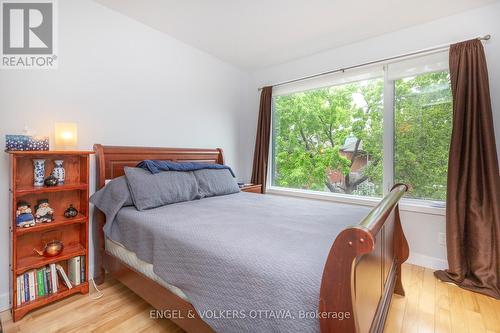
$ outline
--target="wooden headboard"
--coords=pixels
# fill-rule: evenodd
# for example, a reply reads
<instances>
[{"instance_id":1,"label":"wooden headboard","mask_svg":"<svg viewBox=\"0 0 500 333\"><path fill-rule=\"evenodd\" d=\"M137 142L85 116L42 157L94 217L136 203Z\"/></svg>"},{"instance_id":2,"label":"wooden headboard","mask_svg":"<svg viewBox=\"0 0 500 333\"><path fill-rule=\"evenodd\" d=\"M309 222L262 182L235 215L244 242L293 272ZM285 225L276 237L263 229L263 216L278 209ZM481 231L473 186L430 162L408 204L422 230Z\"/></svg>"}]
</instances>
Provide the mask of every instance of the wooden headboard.
<instances>
[{"instance_id":1,"label":"wooden headboard","mask_svg":"<svg viewBox=\"0 0 500 333\"><path fill-rule=\"evenodd\" d=\"M100 144L95 144L94 149L96 156L96 173L97 179L96 186L98 190L104 186L107 179L111 179L124 175L124 166L135 166L140 162L144 160L160 160L200 162L224 164L223 150L221 148L209 149L187 148L171 148L149 147L117 146L104 146Z\"/></svg>"}]
</instances>

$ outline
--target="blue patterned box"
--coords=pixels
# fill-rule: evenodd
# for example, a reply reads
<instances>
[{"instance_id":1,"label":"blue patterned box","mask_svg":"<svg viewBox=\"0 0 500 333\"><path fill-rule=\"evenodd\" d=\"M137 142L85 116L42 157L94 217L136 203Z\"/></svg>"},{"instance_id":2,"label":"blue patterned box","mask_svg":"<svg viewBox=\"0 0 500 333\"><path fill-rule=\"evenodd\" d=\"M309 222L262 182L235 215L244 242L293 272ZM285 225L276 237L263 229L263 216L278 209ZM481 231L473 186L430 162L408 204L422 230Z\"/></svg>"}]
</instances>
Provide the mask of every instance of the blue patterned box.
<instances>
[{"instance_id":1,"label":"blue patterned box","mask_svg":"<svg viewBox=\"0 0 500 333\"><path fill-rule=\"evenodd\" d=\"M6 135L6 151L49 151L49 137L42 137L23 135Z\"/></svg>"}]
</instances>

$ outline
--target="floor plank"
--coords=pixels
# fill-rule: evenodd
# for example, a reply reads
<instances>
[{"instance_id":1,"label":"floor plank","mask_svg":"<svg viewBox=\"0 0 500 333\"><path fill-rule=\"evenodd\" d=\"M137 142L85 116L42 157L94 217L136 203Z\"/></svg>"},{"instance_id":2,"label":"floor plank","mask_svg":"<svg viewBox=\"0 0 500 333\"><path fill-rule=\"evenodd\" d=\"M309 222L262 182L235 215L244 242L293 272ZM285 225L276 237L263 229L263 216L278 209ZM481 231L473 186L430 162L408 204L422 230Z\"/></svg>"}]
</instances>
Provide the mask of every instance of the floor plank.
<instances>
[{"instance_id":1,"label":"floor plank","mask_svg":"<svg viewBox=\"0 0 500 333\"><path fill-rule=\"evenodd\" d=\"M430 333L434 332L435 324L435 300L436 280L433 275L433 271L425 269L423 275L422 289L419 301L418 314L418 333Z\"/></svg>"},{"instance_id":2,"label":"floor plank","mask_svg":"<svg viewBox=\"0 0 500 333\"><path fill-rule=\"evenodd\" d=\"M424 268L417 266L412 266L411 278L405 289L406 293L407 303L405 310L402 331L404 333L418 333L419 319L419 304L422 290L423 282L423 278Z\"/></svg>"},{"instance_id":3,"label":"floor plank","mask_svg":"<svg viewBox=\"0 0 500 333\"><path fill-rule=\"evenodd\" d=\"M450 311L451 318L452 332L457 333L475 333L469 331L466 320L464 304L461 291L458 287L452 284L448 284L448 291L451 313ZM441 283L440 281L436 283Z\"/></svg>"},{"instance_id":4,"label":"floor plank","mask_svg":"<svg viewBox=\"0 0 500 333\"><path fill-rule=\"evenodd\" d=\"M450 303L450 299L448 291L448 285L445 283L436 280L436 289L435 312L436 317L435 331L437 333L447 333L452 332L451 318Z\"/></svg>"},{"instance_id":5,"label":"floor plank","mask_svg":"<svg viewBox=\"0 0 500 333\"><path fill-rule=\"evenodd\" d=\"M394 295L390 308L384 333L401 333L406 332L429 333L449 332L456 333L500 333L500 302L489 297L467 291L450 284L440 282L434 278L432 270L405 263L402 270L402 277L406 293L405 297ZM0 313L0 319L4 333L27 332L58 332L62 333L85 332L99 333L104 332L137 332L148 333L153 332L180 333L184 331L167 319L150 319L149 312L152 308L145 302L123 285L115 280L108 280L101 286L104 296L96 300L92 298L96 295L76 295L30 313L20 321L13 323L9 311Z\"/></svg>"}]
</instances>

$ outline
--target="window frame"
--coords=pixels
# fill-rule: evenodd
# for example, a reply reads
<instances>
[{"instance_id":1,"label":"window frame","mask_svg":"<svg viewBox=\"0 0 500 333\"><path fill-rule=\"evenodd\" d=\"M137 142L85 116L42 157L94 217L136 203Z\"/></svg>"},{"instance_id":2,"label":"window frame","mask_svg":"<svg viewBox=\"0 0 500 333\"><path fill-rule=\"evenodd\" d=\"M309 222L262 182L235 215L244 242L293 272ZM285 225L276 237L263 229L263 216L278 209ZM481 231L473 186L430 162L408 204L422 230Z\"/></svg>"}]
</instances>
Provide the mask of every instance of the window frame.
<instances>
[{"instance_id":1,"label":"window frame","mask_svg":"<svg viewBox=\"0 0 500 333\"><path fill-rule=\"evenodd\" d=\"M266 193L278 195L282 195L306 198L373 207L380 201L380 198L338 193L308 190L289 188L272 185L272 177L276 166L276 162L274 158L275 146L274 142L275 138L274 124L275 120L275 108L274 97L282 94L273 95L272 97L269 149L267 176ZM383 66L384 72L383 78L384 82L383 99L383 177L382 181L383 191L383 196L389 193L394 183L394 166L395 118L395 83L396 79L390 78L388 67L391 63L384 63L377 66ZM403 197L400 204L400 209L404 211L444 216L446 209L445 202L440 202L424 199L407 198ZM425 73L439 72L445 69L429 70Z\"/></svg>"}]
</instances>

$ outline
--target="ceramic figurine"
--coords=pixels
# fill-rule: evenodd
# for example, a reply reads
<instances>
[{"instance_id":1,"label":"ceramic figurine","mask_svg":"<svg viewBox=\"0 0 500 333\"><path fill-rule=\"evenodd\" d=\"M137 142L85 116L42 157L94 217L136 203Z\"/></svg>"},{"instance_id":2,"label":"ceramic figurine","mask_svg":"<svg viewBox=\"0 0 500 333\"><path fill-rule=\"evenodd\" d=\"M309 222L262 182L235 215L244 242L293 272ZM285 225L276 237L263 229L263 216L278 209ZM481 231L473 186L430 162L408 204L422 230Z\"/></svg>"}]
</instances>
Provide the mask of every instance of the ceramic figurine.
<instances>
[{"instance_id":1,"label":"ceramic figurine","mask_svg":"<svg viewBox=\"0 0 500 333\"><path fill-rule=\"evenodd\" d=\"M78 214L78 210L76 208L75 209L71 203L70 206L65 210L64 215L67 218L72 218L77 216Z\"/></svg>"},{"instance_id":2,"label":"ceramic figurine","mask_svg":"<svg viewBox=\"0 0 500 333\"><path fill-rule=\"evenodd\" d=\"M56 179L57 177L57 184L59 185L63 185L65 180L65 170L63 166L63 160L54 160L55 166L52 172L52 174Z\"/></svg>"},{"instance_id":3,"label":"ceramic figurine","mask_svg":"<svg viewBox=\"0 0 500 333\"><path fill-rule=\"evenodd\" d=\"M50 175L44 180L44 184L49 187L58 185L58 181L57 178L52 175Z\"/></svg>"},{"instance_id":4,"label":"ceramic figurine","mask_svg":"<svg viewBox=\"0 0 500 333\"><path fill-rule=\"evenodd\" d=\"M45 167L45 159L33 159L34 167L34 186L42 186L44 185Z\"/></svg>"},{"instance_id":5,"label":"ceramic figurine","mask_svg":"<svg viewBox=\"0 0 500 333\"><path fill-rule=\"evenodd\" d=\"M25 201L19 201L16 206L17 206L16 215L16 223L17 227L30 227L35 225L35 221L29 204Z\"/></svg>"},{"instance_id":6,"label":"ceramic figurine","mask_svg":"<svg viewBox=\"0 0 500 333\"><path fill-rule=\"evenodd\" d=\"M45 223L52 222L54 219L53 215L54 211L49 205L48 199L40 199L37 204L35 218L36 216L36 223Z\"/></svg>"}]
</instances>

